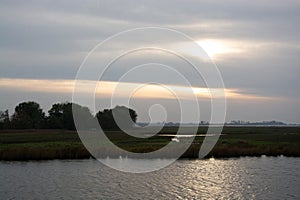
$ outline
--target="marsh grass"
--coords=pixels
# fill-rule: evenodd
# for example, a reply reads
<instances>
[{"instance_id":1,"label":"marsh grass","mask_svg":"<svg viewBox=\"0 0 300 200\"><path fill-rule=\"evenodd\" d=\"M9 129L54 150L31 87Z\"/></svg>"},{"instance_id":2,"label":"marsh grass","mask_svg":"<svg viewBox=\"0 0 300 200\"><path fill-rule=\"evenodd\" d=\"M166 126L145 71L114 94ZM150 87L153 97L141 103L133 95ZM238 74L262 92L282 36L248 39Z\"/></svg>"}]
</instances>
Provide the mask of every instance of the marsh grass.
<instances>
[{"instance_id":1,"label":"marsh grass","mask_svg":"<svg viewBox=\"0 0 300 200\"><path fill-rule=\"evenodd\" d=\"M82 144L76 132L72 131L56 130L10 130L10 131L0 131L0 160L37 160L60 159L78 159L89 158L92 157ZM259 156L263 155L270 156L276 156L280 155L291 156L300 156L300 127L225 127L216 146L212 150L207 157L228 157L251 156ZM171 137L166 137L154 136L150 138L135 138L118 131L108 131L106 134L112 142L121 148L134 153L145 153L152 152L161 148L171 142ZM201 144L203 141L203 137L196 137L189 149L180 157L185 158L197 158ZM103 146L99 150L103 156L108 154L112 157L127 156L126 154L120 155L112 150ZM159 134L175 134L177 129L176 127L166 127ZM162 157L167 157L177 152L175 148L165 155L159 155ZM207 127L199 127L198 134L205 134Z\"/></svg>"}]
</instances>

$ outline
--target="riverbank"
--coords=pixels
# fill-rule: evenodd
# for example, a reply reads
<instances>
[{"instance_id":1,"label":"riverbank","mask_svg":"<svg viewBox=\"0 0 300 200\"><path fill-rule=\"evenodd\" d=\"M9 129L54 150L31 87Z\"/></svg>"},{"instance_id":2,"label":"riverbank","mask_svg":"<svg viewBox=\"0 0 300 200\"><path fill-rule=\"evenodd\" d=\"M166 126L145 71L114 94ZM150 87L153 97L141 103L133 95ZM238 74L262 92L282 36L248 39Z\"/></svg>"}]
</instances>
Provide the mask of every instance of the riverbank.
<instances>
[{"instance_id":1,"label":"riverbank","mask_svg":"<svg viewBox=\"0 0 300 200\"><path fill-rule=\"evenodd\" d=\"M90 154L82 144L76 132L63 130L7 130L5 131L0 131L0 160L38 160L61 159L80 159L91 158ZM268 156L279 156L279 155L300 157L300 127L224 127L223 132L214 148L207 156L219 158L224 157L257 156L265 155ZM163 147L171 141L172 136L156 136L149 138L134 138L117 131L108 131L106 134L116 145L131 152L142 153L152 152ZM199 137L196 137L189 149L182 155L182 158L197 158L201 144L204 138L199 136L205 134L207 127L200 127L198 131ZM177 127L166 127L159 134L173 134L177 132ZM110 157L126 156L122 155L109 151Z\"/></svg>"}]
</instances>

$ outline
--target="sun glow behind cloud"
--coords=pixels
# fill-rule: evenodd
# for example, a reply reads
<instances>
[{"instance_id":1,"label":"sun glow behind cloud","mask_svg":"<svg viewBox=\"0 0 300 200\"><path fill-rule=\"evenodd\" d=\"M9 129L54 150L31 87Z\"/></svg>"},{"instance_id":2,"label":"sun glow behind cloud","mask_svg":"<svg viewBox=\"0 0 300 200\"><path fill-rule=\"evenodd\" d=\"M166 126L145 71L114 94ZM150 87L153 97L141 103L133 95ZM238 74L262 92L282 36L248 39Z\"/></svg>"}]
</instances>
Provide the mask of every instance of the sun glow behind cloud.
<instances>
[{"instance_id":1,"label":"sun glow behind cloud","mask_svg":"<svg viewBox=\"0 0 300 200\"><path fill-rule=\"evenodd\" d=\"M225 58L225 56L229 55L242 53L248 51L252 48L253 48L253 45L247 41L242 41L227 39L202 39L194 41L197 45L192 44L194 43L179 42L175 44L177 49L182 51L190 55L194 56L199 57L204 60L208 59L207 58L220 60ZM202 48L204 52L202 52L199 49L200 46Z\"/></svg>"},{"instance_id":2,"label":"sun glow behind cloud","mask_svg":"<svg viewBox=\"0 0 300 200\"><path fill-rule=\"evenodd\" d=\"M212 89L195 87L189 88L184 86L166 85L147 84L123 82L122 83L107 81L97 81L98 87L96 87L96 97L103 98L111 97L113 95L118 98L132 96L132 98L143 98L147 99L151 98L166 99L191 99L194 94L199 99L209 99L213 96L217 98L222 98L225 94L228 99L252 99L259 100L270 99L266 97L251 94L247 94L237 89L233 89L211 88ZM25 79L8 79L2 78L0 81L0 86L2 89L6 89L18 91L27 91L45 93L61 93L72 94L75 84L75 80L47 80ZM95 85L95 81L85 80L80 81L83 86L79 92L84 94L91 90L84 89Z\"/></svg>"},{"instance_id":3,"label":"sun glow behind cloud","mask_svg":"<svg viewBox=\"0 0 300 200\"><path fill-rule=\"evenodd\" d=\"M208 56L212 58L216 58L219 55L226 54L241 53L242 51L242 50L236 42L227 40L209 39L203 39L205 40L200 40L196 42L204 49L204 50L208 55Z\"/></svg>"}]
</instances>

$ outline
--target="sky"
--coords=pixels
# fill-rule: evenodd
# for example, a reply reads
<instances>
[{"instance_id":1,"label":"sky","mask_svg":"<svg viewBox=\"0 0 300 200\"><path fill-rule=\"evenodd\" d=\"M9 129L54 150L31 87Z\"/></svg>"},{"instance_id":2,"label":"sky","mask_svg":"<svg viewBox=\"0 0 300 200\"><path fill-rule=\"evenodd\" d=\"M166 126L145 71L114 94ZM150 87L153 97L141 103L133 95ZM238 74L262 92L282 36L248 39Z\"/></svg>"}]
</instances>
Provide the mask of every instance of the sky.
<instances>
[{"instance_id":1,"label":"sky","mask_svg":"<svg viewBox=\"0 0 300 200\"><path fill-rule=\"evenodd\" d=\"M172 0L148 1L142 0L104 1L98 0L82 1L78 0L50 1L43 0L29 1L0 0L0 110L9 109L11 115L18 103L30 100L37 101L46 112L53 103L71 101L77 73L88 53L97 45L113 35L131 29L146 27L160 27L175 30L189 36L203 49L217 66L224 83L227 100L226 121L237 120L253 121L276 120L291 123L300 123L300 78L300 2L296 0L264 0L260 1L224 0L186 1ZM135 66L149 63L148 70L134 71L124 82L116 98L121 99L130 92L129 88L139 87L142 83L151 81L167 85L170 90L179 91L179 98L167 89L158 85L147 85L137 90L133 97L131 106L139 113L138 121L174 121L180 121L180 110L178 110L178 98L189 103L189 87L165 65L175 68L190 81L193 93L199 99L200 105L201 120L209 121L211 116L210 96L203 79L195 75L188 64L166 52L152 51L148 49L123 56L114 63L100 80L89 78L93 73L87 75L85 81L98 81L100 86L96 95L97 109L109 107L108 99L122 75ZM111 42L97 56L98 61L106 60L112 55L118 54L123 49L144 43L154 35L147 34L142 37L129 36L126 40ZM164 37L162 42L185 51L195 57L199 56L190 45ZM157 104L166 105L163 112ZM194 121L191 117L183 122ZM167 111L168 118L163 118ZM213 90L218 92L220 87Z\"/></svg>"}]
</instances>

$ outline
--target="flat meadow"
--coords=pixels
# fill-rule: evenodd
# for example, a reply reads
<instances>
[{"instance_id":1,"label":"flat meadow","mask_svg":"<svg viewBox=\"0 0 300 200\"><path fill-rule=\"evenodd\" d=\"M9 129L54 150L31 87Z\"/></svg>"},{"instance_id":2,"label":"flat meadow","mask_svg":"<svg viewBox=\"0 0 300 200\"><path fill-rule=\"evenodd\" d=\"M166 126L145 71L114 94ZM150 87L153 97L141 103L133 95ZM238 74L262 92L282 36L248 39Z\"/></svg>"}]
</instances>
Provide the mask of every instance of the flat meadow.
<instances>
[{"instance_id":1,"label":"flat meadow","mask_svg":"<svg viewBox=\"0 0 300 200\"><path fill-rule=\"evenodd\" d=\"M93 157L86 149L82 143L76 131L61 130L35 129L25 130L0 130L0 160L38 160L61 159L84 159ZM248 127L244 126L236 127L225 126L217 143L211 152L206 156L219 158L249 156L259 156L263 155L270 156L278 156L282 155L300 157L300 127L285 126L279 127ZM123 149L131 152L140 153L152 152L165 146L171 142L176 143L172 140L179 127L165 127L157 134L148 138L136 138L128 135L120 131L105 131L106 135L114 144ZM191 159L198 158L198 154L208 127L199 126L197 134L189 148L185 151L181 158L187 158ZM103 155L109 154L112 157L126 156L126 154L121 155L102 146L104 152ZM183 142L179 138L178 146ZM160 155L163 157L167 157L167 155Z\"/></svg>"}]
</instances>

